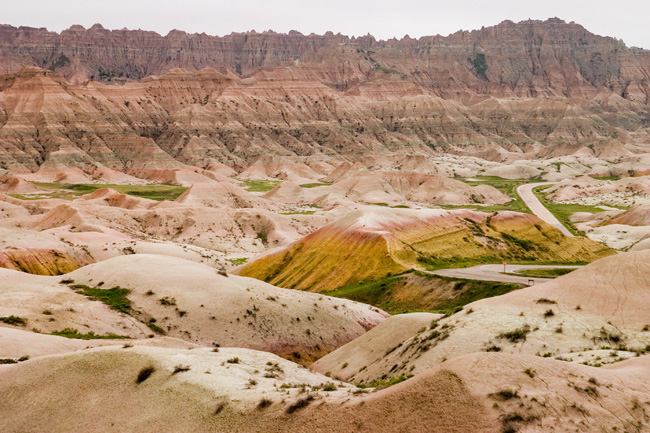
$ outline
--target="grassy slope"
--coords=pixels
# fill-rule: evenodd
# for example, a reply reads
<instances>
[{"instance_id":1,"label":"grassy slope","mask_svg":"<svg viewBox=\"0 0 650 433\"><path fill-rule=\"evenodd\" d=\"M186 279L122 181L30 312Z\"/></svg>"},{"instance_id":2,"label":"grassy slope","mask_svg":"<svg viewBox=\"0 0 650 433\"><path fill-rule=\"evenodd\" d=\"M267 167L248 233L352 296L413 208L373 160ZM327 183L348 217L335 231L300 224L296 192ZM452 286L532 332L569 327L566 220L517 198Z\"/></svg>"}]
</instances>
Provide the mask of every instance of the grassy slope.
<instances>
[{"instance_id":1,"label":"grassy slope","mask_svg":"<svg viewBox=\"0 0 650 433\"><path fill-rule=\"evenodd\" d=\"M495 176L476 176L476 180L458 179L472 186L484 185L483 184L492 186L513 199L508 203L486 206L474 205L452 206L440 206L446 209L452 209L461 208L491 212L506 210L521 212L526 213L531 213L531 212L516 192L516 188L523 184L543 181L538 179L520 180L511 180L502 178Z\"/></svg>"},{"instance_id":2,"label":"grassy slope","mask_svg":"<svg viewBox=\"0 0 650 433\"><path fill-rule=\"evenodd\" d=\"M373 305L386 311L391 314L396 314L419 311L424 311L450 314L458 310L467 304L484 298L501 295L523 287L518 284L471 280L431 275L416 271L412 271L404 274L393 276L370 282L365 282L339 288L333 291L321 292L325 295L344 298Z\"/></svg>"},{"instance_id":3,"label":"grassy slope","mask_svg":"<svg viewBox=\"0 0 650 433\"><path fill-rule=\"evenodd\" d=\"M31 200L47 198L58 198L70 200L83 195L91 193L102 188L111 188L121 193L158 201L167 200L174 200L184 192L187 188L182 186L165 184L129 185L107 184L70 184L50 183L34 182L35 185L47 191L39 194L11 194L12 197L18 198L24 200Z\"/></svg>"},{"instance_id":4,"label":"grassy slope","mask_svg":"<svg viewBox=\"0 0 650 433\"><path fill-rule=\"evenodd\" d=\"M560 276L565 275L573 271L575 269L567 268L556 268L552 269L526 269L515 272L513 275L519 275L536 278L556 278Z\"/></svg>"}]
</instances>

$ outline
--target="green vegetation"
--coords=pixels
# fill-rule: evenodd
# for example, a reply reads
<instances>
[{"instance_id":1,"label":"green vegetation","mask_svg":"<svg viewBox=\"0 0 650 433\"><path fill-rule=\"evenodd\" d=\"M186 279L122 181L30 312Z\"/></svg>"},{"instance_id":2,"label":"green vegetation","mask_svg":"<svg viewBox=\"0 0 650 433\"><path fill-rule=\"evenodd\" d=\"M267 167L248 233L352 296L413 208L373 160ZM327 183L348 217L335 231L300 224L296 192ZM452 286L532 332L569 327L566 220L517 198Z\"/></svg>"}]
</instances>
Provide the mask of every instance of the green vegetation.
<instances>
[{"instance_id":1,"label":"green vegetation","mask_svg":"<svg viewBox=\"0 0 650 433\"><path fill-rule=\"evenodd\" d=\"M259 180L244 179L243 181L246 186L246 190L252 192L266 192L271 190L281 183L281 181Z\"/></svg>"},{"instance_id":2,"label":"green vegetation","mask_svg":"<svg viewBox=\"0 0 650 433\"><path fill-rule=\"evenodd\" d=\"M91 193L102 188L111 188L121 193L144 198L158 201L169 200L174 200L184 192L187 188L181 186L166 184L129 185L107 184L70 184L52 183L34 182L34 184L40 188L46 191L42 193L28 194L11 194L12 197L24 200L32 200L50 198L57 198L71 200L83 195Z\"/></svg>"},{"instance_id":3,"label":"green vegetation","mask_svg":"<svg viewBox=\"0 0 650 433\"><path fill-rule=\"evenodd\" d=\"M556 268L552 269L526 269L517 271L513 273L507 273L513 275L520 275L528 277L537 278L556 278L563 275L567 274L575 270L571 268Z\"/></svg>"},{"instance_id":4,"label":"green vegetation","mask_svg":"<svg viewBox=\"0 0 650 433\"><path fill-rule=\"evenodd\" d=\"M379 380L367 383L360 382L354 384L359 388L365 389L366 388L373 388L376 390L387 388L394 385L402 382L414 376L411 374L407 374Z\"/></svg>"},{"instance_id":5,"label":"green vegetation","mask_svg":"<svg viewBox=\"0 0 650 433\"><path fill-rule=\"evenodd\" d=\"M244 258L246 257L242 258L238 258L226 259L229 261L233 264L236 265L241 265L245 264L248 260L248 258Z\"/></svg>"},{"instance_id":6,"label":"green vegetation","mask_svg":"<svg viewBox=\"0 0 650 433\"><path fill-rule=\"evenodd\" d=\"M505 259L492 256L485 256L474 258L461 258L457 257L447 258L441 258L419 257L417 262L429 271L433 271L441 269L449 269L464 268L487 264L501 264ZM564 261L541 261L532 259L508 259L506 263L513 265L554 265L581 266L589 263L585 261L562 262Z\"/></svg>"},{"instance_id":7,"label":"green vegetation","mask_svg":"<svg viewBox=\"0 0 650 433\"><path fill-rule=\"evenodd\" d=\"M68 57L63 54L61 54L58 58L54 59L51 64L48 68L50 71L54 71L56 69L60 67L62 67L70 63L70 61Z\"/></svg>"},{"instance_id":8,"label":"green vegetation","mask_svg":"<svg viewBox=\"0 0 650 433\"><path fill-rule=\"evenodd\" d=\"M378 72L386 74L397 75L403 75L402 73L396 70L391 68L387 68L378 64L375 64L374 69Z\"/></svg>"},{"instance_id":9,"label":"green vegetation","mask_svg":"<svg viewBox=\"0 0 650 433\"><path fill-rule=\"evenodd\" d=\"M0 322L2 322L6 324L17 326L25 326L27 322L27 320L18 316L10 315L11 316L0 317Z\"/></svg>"},{"instance_id":10,"label":"green vegetation","mask_svg":"<svg viewBox=\"0 0 650 433\"><path fill-rule=\"evenodd\" d=\"M564 204L558 203L548 200L544 191L550 187L548 186L540 186L533 189L533 192L544 206L574 235L583 235L583 233L577 230L570 220L571 215L580 212L598 213L604 210L596 206L575 204ZM628 208L617 206L620 209L628 209Z\"/></svg>"},{"instance_id":11,"label":"green vegetation","mask_svg":"<svg viewBox=\"0 0 650 433\"><path fill-rule=\"evenodd\" d=\"M300 187L305 188L312 188L322 186L328 186L332 185L333 182L325 181L321 181L321 182L302 184L301 183Z\"/></svg>"},{"instance_id":12,"label":"green vegetation","mask_svg":"<svg viewBox=\"0 0 650 433\"><path fill-rule=\"evenodd\" d=\"M466 60L471 64L476 75L485 81L489 81L486 74L488 67L485 59L485 55L481 53L475 53L473 58L471 57Z\"/></svg>"},{"instance_id":13,"label":"green vegetation","mask_svg":"<svg viewBox=\"0 0 650 433\"><path fill-rule=\"evenodd\" d=\"M305 210L303 211L293 211L283 212L279 212L279 214L284 215L312 215L317 211L313 210Z\"/></svg>"},{"instance_id":14,"label":"green vegetation","mask_svg":"<svg viewBox=\"0 0 650 433\"><path fill-rule=\"evenodd\" d=\"M525 213L531 213L531 212L516 192L517 187L524 184L538 182L542 182L542 179L514 180L506 179L495 176L475 176L475 180L461 179L457 179L472 186L476 186L485 184L493 187L512 198L508 203L485 206L477 205L445 205L440 207L447 209L453 209L462 208L476 210L486 212L493 212L505 210L515 211Z\"/></svg>"},{"instance_id":15,"label":"green vegetation","mask_svg":"<svg viewBox=\"0 0 650 433\"><path fill-rule=\"evenodd\" d=\"M110 333L106 335L102 335L96 334L92 331L85 334L79 333L77 329L73 328L64 328L63 330L55 331L51 332L50 335L62 336L63 337L73 339L91 340L92 339L127 339L131 337L126 336L122 336Z\"/></svg>"},{"instance_id":16,"label":"green vegetation","mask_svg":"<svg viewBox=\"0 0 650 433\"><path fill-rule=\"evenodd\" d=\"M78 293L82 294L92 299L100 301L117 311L127 314L131 314L131 303L127 296L130 290L118 287L114 287L110 289L104 289L78 284L69 286Z\"/></svg>"},{"instance_id":17,"label":"green vegetation","mask_svg":"<svg viewBox=\"0 0 650 433\"><path fill-rule=\"evenodd\" d=\"M520 341L525 341L527 335L530 331L529 325L524 325L523 327L515 329L515 330L503 333L498 335L497 338L506 339L512 343L516 343Z\"/></svg>"},{"instance_id":18,"label":"green vegetation","mask_svg":"<svg viewBox=\"0 0 650 433\"><path fill-rule=\"evenodd\" d=\"M404 274L387 277L379 280L342 287L332 291L320 292L324 295L343 298L368 304L378 307L391 314L398 314L417 311L426 311L449 314L459 311L464 305L484 298L501 295L520 288L520 284L461 279L428 274L417 271L412 271ZM433 304L427 301L425 297L399 301L395 299L394 292L407 283L405 280L410 274L424 279L421 284L423 296L432 286L439 285L444 291L444 287L453 283L453 297Z\"/></svg>"},{"instance_id":19,"label":"green vegetation","mask_svg":"<svg viewBox=\"0 0 650 433\"><path fill-rule=\"evenodd\" d=\"M611 176L607 176L593 177L594 179L608 181L615 181L620 180L621 177L617 175L613 175Z\"/></svg>"},{"instance_id":20,"label":"green vegetation","mask_svg":"<svg viewBox=\"0 0 650 433\"><path fill-rule=\"evenodd\" d=\"M159 334L164 335L166 334L165 330L159 326L154 323L150 321L150 322L147 323L147 326L153 331Z\"/></svg>"},{"instance_id":21,"label":"green vegetation","mask_svg":"<svg viewBox=\"0 0 650 433\"><path fill-rule=\"evenodd\" d=\"M458 278L438 277L442 279L448 279L448 281L456 281L454 289L460 292L460 295L456 298L437 305L435 310L440 313L449 314L459 311L463 306L481 299L502 295L521 288L521 284L489 281L460 279Z\"/></svg>"}]
</instances>

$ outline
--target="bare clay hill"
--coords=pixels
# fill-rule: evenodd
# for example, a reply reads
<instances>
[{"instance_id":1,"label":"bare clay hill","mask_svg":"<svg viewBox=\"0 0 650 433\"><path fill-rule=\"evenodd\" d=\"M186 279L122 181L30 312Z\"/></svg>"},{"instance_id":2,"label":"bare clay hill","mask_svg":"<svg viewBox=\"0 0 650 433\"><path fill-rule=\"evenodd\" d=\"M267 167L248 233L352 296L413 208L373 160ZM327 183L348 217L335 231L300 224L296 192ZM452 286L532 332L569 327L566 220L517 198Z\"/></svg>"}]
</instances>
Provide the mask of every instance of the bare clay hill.
<instances>
[{"instance_id":1,"label":"bare clay hill","mask_svg":"<svg viewBox=\"0 0 650 433\"><path fill-rule=\"evenodd\" d=\"M352 340L383 321L388 315L376 308L350 301L278 288L253 279L229 275L205 265L169 256L136 254L118 257L83 267L62 277L46 277L0 269L0 317L19 317L19 322L6 321L0 324L22 330L29 329L76 338L92 333L98 336L141 338L166 335L204 346L216 345L252 348L271 352L307 363ZM13 354L20 349L9 347ZM0 353L4 350L0 340Z\"/></svg>"},{"instance_id":2,"label":"bare clay hill","mask_svg":"<svg viewBox=\"0 0 650 433\"><path fill-rule=\"evenodd\" d=\"M228 430L234 432L439 432L568 431L600 432L607 429L647 432L649 356L643 356L601 369L532 356L505 354L471 354L445 362L393 387L368 394L363 390L309 371L271 354L244 349L222 349L217 352L207 349L181 350L136 346L102 348L30 360L16 365L0 366L0 392L11 397L0 408L0 428L5 432L98 432L112 429L145 432L172 431L202 432ZM85 392L66 392L80 388Z\"/></svg>"},{"instance_id":3,"label":"bare clay hill","mask_svg":"<svg viewBox=\"0 0 650 433\"><path fill-rule=\"evenodd\" d=\"M647 283L650 272L649 250L619 254L604 258L552 281L468 304L461 311L422 327L408 337L400 329L399 321L387 321L382 325L318 361L312 368L320 372L329 372L335 377L353 381L368 381L421 373L445 360L470 353L501 352L533 355L570 362L599 366L645 353L650 343L650 315L646 307L650 296ZM396 340L389 331L393 327L403 341ZM391 343L382 344L382 339L392 338Z\"/></svg>"}]
</instances>

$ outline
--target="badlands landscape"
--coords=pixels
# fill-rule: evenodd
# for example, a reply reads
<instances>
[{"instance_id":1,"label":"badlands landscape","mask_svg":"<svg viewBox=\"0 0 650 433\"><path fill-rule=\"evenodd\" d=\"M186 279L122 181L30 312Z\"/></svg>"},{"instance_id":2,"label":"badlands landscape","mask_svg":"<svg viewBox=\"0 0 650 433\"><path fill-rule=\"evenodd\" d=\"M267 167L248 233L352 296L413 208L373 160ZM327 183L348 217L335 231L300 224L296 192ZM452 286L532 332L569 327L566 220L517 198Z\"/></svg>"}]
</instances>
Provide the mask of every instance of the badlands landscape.
<instances>
[{"instance_id":1,"label":"badlands landscape","mask_svg":"<svg viewBox=\"0 0 650 433\"><path fill-rule=\"evenodd\" d=\"M74 26L59 33L42 28L0 26L0 432L41 432L650 432L650 52L591 32L577 23L553 19L513 22L440 36L382 40L333 34L235 33L222 37L173 31L164 36L150 31Z\"/></svg>"}]
</instances>

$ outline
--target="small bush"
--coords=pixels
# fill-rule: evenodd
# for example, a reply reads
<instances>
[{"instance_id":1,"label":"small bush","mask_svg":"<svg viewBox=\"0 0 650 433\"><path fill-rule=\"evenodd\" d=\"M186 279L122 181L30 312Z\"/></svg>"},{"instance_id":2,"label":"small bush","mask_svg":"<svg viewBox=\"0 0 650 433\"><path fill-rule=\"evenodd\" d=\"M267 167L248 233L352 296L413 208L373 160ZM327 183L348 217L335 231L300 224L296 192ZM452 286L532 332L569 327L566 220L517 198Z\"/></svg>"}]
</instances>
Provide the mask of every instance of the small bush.
<instances>
[{"instance_id":1,"label":"small bush","mask_svg":"<svg viewBox=\"0 0 650 433\"><path fill-rule=\"evenodd\" d=\"M333 383L327 383L323 385L322 386L322 390L325 391L329 392L331 391L335 391L337 390L337 386Z\"/></svg>"},{"instance_id":2,"label":"small bush","mask_svg":"<svg viewBox=\"0 0 650 433\"><path fill-rule=\"evenodd\" d=\"M544 314L544 317L551 317L555 315L554 311L552 309L548 309Z\"/></svg>"},{"instance_id":3,"label":"small bush","mask_svg":"<svg viewBox=\"0 0 650 433\"><path fill-rule=\"evenodd\" d=\"M186 372L190 370L190 366L186 365L182 365L180 364L176 366L175 366L173 371L172 374L177 374L182 372Z\"/></svg>"},{"instance_id":4,"label":"small bush","mask_svg":"<svg viewBox=\"0 0 650 433\"><path fill-rule=\"evenodd\" d=\"M298 410L306 407L313 401L314 397L310 395L306 397L298 400L292 405L291 405L286 409L286 413L291 414Z\"/></svg>"},{"instance_id":5,"label":"small bush","mask_svg":"<svg viewBox=\"0 0 650 433\"><path fill-rule=\"evenodd\" d=\"M557 304L557 302L556 301L545 298L539 298L541 299L537 299L536 302L538 304Z\"/></svg>"},{"instance_id":6,"label":"small bush","mask_svg":"<svg viewBox=\"0 0 650 433\"><path fill-rule=\"evenodd\" d=\"M504 400L508 400L516 398L519 398L517 391L509 388L508 388L497 391L494 395L500 399Z\"/></svg>"},{"instance_id":7,"label":"small bush","mask_svg":"<svg viewBox=\"0 0 650 433\"><path fill-rule=\"evenodd\" d=\"M168 297L164 297L160 299L159 298L159 303L164 306L176 306L176 300L173 298Z\"/></svg>"},{"instance_id":8,"label":"small bush","mask_svg":"<svg viewBox=\"0 0 650 433\"><path fill-rule=\"evenodd\" d=\"M234 357L234 358L229 359L228 358L227 363L234 364L238 364L240 363L240 359L238 357Z\"/></svg>"},{"instance_id":9,"label":"small bush","mask_svg":"<svg viewBox=\"0 0 650 433\"><path fill-rule=\"evenodd\" d=\"M520 341L525 341L527 335L530 331L529 325L525 325L524 327L516 329L515 330L503 333L497 336L499 338L506 339L512 343L516 343Z\"/></svg>"},{"instance_id":10,"label":"small bush","mask_svg":"<svg viewBox=\"0 0 650 433\"><path fill-rule=\"evenodd\" d=\"M156 369L152 366L148 366L141 369L136 379L136 383L138 384L143 382L148 379L155 370Z\"/></svg>"},{"instance_id":11,"label":"small bush","mask_svg":"<svg viewBox=\"0 0 650 433\"><path fill-rule=\"evenodd\" d=\"M159 334L164 335L167 333L164 330L164 329L152 322L148 322L147 325L150 329Z\"/></svg>"},{"instance_id":12,"label":"small bush","mask_svg":"<svg viewBox=\"0 0 650 433\"><path fill-rule=\"evenodd\" d=\"M257 408L257 409L262 410L272 405L273 402L270 399L264 398L258 403Z\"/></svg>"},{"instance_id":13,"label":"small bush","mask_svg":"<svg viewBox=\"0 0 650 433\"><path fill-rule=\"evenodd\" d=\"M25 326L27 322L27 320L23 318L13 315L12 315L4 317L0 317L0 322L2 322L10 325L19 326Z\"/></svg>"}]
</instances>

